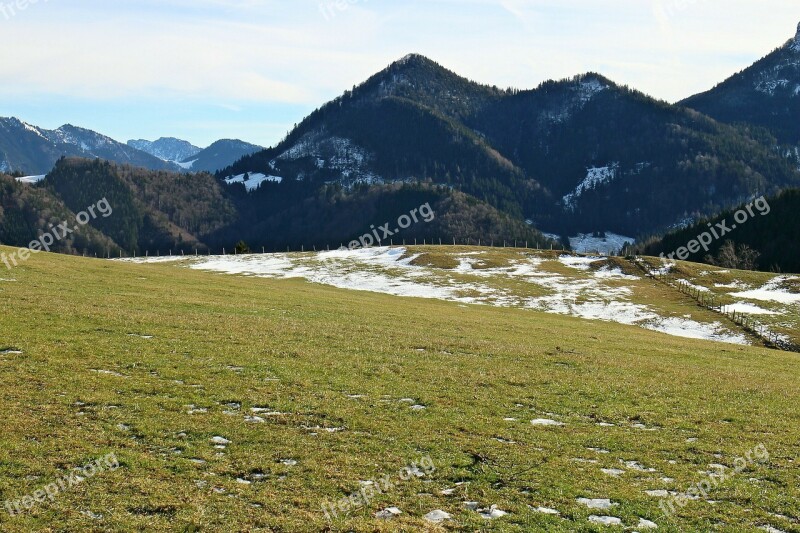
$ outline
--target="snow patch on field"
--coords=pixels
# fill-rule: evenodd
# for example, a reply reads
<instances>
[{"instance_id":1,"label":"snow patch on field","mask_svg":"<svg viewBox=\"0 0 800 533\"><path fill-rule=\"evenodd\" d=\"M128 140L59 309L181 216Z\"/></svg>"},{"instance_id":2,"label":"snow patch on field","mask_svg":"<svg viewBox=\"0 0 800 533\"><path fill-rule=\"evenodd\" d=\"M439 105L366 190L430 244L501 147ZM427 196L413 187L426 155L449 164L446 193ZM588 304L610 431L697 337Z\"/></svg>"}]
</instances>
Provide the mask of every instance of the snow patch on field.
<instances>
[{"instance_id":1,"label":"snow patch on field","mask_svg":"<svg viewBox=\"0 0 800 533\"><path fill-rule=\"evenodd\" d=\"M601 257L591 257L572 256L564 255L559 258L559 262L567 266L580 270L588 271L590 269L590 265L604 259Z\"/></svg>"},{"instance_id":2,"label":"snow patch on field","mask_svg":"<svg viewBox=\"0 0 800 533\"><path fill-rule=\"evenodd\" d=\"M766 301L771 301L785 304L800 303L800 294L791 292L783 288L782 285L789 281L797 280L799 278L780 276L775 278L759 289L735 293L731 293L730 296L753 300Z\"/></svg>"},{"instance_id":3,"label":"snow patch on field","mask_svg":"<svg viewBox=\"0 0 800 533\"><path fill-rule=\"evenodd\" d=\"M733 312L745 314L758 315L780 315L781 313L770 311L749 303L740 302L735 304L724 306L722 311L729 312Z\"/></svg>"},{"instance_id":4,"label":"snow patch on field","mask_svg":"<svg viewBox=\"0 0 800 533\"><path fill-rule=\"evenodd\" d=\"M416 268L409 266L414 257L401 260L405 249L371 248L358 250L339 250L319 253L315 256L316 261L310 261L303 265L297 264L297 258L284 254L227 256L214 258L193 264L190 268L232 274L239 274L286 279L295 278L304 278L311 282L347 289L388 294L398 296L438 299L468 303L476 303L473 298L458 296L458 288L443 287L417 281L412 276L390 275L377 269L390 267L397 268ZM492 290L487 287L477 287L488 292Z\"/></svg>"},{"instance_id":5,"label":"snow patch on field","mask_svg":"<svg viewBox=\"0 0 800 533\"><path fill-rule=\"evenodd\" d=\"M142 258L127 261L154 263L185 259L187 267L213 272L280 279L298 278L339 288L409 297L436 299L467 304L478 304L529 309L550 313L637 326L675 336L747 345L747 337L729 331L720 323L701 323L686 317L663 317L650 306L631 301L636 287L624 284L640 278L624 274L618 267L601 264L608 259L599 256L583 257L563 255L554 261L530 254L521 254L505 266L488 268L481 263L484 252L453 254L459 265L453 269L443 269L414 265L418 255L409 255L405 248L344 249L317 253L186 257ZM548 265L561 265L574 270L574 274L560 274L547 269ZM521 288L507 288L500 282L503 278L524 282Z\"/></svg>"},{"instance_id":6,"label":"snow patch on field","mask_svg":"<svg viewBox=\"0 0 800 533\"><path fill-rule=\"evenodd\" d=\"M184 256L161 256L159 257L133 258L129 258L115 259L116 261L136 263L153 263L151 264L160 263L174 262L181 261L187 258Z\"/></svg>"}]
</instances>

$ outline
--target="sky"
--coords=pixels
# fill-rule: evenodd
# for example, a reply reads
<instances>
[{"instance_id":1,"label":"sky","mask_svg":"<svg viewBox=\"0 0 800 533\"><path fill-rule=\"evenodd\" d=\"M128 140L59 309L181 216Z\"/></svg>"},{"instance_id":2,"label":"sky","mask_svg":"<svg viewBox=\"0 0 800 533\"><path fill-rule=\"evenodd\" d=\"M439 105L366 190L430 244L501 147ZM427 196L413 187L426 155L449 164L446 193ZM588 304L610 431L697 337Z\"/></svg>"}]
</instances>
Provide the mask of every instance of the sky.
<instances>
[{"instance_id":1,"label":"sky","mask_svg":"<svg viewBox=\"0 0 800 533\"><path fill-rule=\"evenodd\" d=\"M800 17L800 2L789 0L0 0L0 72L0 116L13 116L48 129L69 123L98 131L123 142L133 138L180 137L203 147L220 138L236 138L271 147L310 112L408 53L421 53L469 79L500 87L533 88L543 81L593 71L671 103L708 89L794 37Z\"/></svg>"}]
</instances>

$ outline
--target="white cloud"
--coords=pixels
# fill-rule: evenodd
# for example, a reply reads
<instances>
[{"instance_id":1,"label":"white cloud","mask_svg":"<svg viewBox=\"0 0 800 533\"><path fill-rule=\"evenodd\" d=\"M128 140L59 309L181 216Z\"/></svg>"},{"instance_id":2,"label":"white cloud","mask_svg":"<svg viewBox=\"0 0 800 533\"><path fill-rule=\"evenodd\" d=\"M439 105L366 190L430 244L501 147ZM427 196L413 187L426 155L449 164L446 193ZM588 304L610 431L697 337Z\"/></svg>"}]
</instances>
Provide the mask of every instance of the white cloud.
<instances>
[{"instance_id":1,"label":"white cloud","mask_svg":"<svg viewBox=\"0 0 800 533\"><path fill-rule=\"evenodd\" d=\"M546 79L566 77L592 70L671 102L707 89L772 50L794 34L800 13L796 0L523 0L123 0L61 0L33 5L10 20L0 20L0 30L7 45L0 48L5 83L0 86L0 97L12 102L41 101L61 97L123 102L150 99L199 102L206 106L225 106L232 111L251 103L316 107L411 51L423 53L464 76L489 84L530 89Z\"/></svg>"}]
</instances>

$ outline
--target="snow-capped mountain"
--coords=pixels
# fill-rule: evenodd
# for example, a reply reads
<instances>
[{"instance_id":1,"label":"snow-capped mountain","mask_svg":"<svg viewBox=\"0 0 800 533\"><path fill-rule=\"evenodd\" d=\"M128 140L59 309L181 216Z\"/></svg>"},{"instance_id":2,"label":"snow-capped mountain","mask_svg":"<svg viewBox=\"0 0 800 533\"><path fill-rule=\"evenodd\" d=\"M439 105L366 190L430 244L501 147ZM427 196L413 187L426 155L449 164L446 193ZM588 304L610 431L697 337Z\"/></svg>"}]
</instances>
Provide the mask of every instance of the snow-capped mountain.
<instances>
[{"instance_id":1,"label":"snow-capped mountain","mask_svg":"<svg viewBox=\"0 0 800 533\"><path fill-rule=\"evenodd\" d=\"M721 83L709 91L691 97L680 103L726 122L746 122L765 127L775 135L780 143L796 146L800 146L800 24L798 24L797 34L783 45L748 68Z\"/></svg>"},{"instance_id":2,"label":"snow-capped mountain","mask_svg":"<svg viewBox=\"0 0 800 533\"><path fill-rule=\"evenodd\" d=\"M130 140L126 143L132 147L150 154L162 160L178 163L186 160L199 153L202 149L193 145L187 141L171 137L163 137L154 141L150 141L142 139L136 140Z\"/></svg>"},{"instance_id":3,"label":"snow-capped mountain","mask_svg":"<svg viewBox=\"0 0 800 533\"><path fill-rule=\"evenodd\" d=\"M67 156L82 157L92 159L97 158L154 170L168 170L177 172L200 171L214 172L232 164L244 156L260 151L262 147L238 140L225 139L216 142L207 148L201 149L183 140L172 138L162 138L152 142L144 140L130 140L126 145L94 131L67 124L54 130L49 130L32 125L13 117L0 118L0 172L9 172L19 171L27 175L40 175L49 172L60 157Z\"/></svg>"},{"instance_id":4,"label":"snow-capped mountain","mask_svg":"<svg viewBox=\"0 0 800 533\"><path fill-rule=\"evenodd\" d=\"M155 170L181 170L178 166L163 161L151 155L116 141L106 136L90 130L66 124L55 130L42 129L12 117L0 119L0 170L11 171L19 171L31 175L48 173L61 156L74 156L94 159L98 158Z\"/></svg>"}]
</instances>

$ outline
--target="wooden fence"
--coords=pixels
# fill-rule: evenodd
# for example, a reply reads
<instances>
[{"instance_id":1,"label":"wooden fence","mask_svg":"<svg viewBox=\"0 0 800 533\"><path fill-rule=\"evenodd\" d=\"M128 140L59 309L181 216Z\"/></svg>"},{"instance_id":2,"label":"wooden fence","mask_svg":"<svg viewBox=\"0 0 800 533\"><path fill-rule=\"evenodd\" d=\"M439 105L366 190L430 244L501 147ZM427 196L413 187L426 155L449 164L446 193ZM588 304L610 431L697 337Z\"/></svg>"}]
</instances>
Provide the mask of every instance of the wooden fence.
<instances>
[{"instance_id":1,"label":"wooden fence","mask_svg":"<svg viewBox=\"0 0 800 533\"><path fill-rule=\"evenodd\" d=\"M754 319L751 315L737 311L722 303L718 296L710 292L703 291L686 280L668 271L653 272L639 257L630 257L629 260L649 277L659 281L670 287L675 289L692 298L702 307L711 311L721 314L749 333L757 337L768 347L785 351L800 352L800 346L782 337L778 334L770 331L768 327Z\"/></svg>"}]
</instances>

